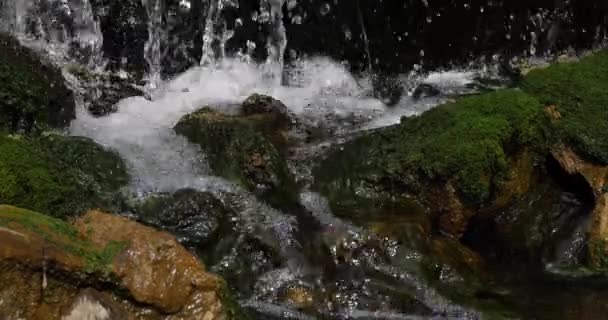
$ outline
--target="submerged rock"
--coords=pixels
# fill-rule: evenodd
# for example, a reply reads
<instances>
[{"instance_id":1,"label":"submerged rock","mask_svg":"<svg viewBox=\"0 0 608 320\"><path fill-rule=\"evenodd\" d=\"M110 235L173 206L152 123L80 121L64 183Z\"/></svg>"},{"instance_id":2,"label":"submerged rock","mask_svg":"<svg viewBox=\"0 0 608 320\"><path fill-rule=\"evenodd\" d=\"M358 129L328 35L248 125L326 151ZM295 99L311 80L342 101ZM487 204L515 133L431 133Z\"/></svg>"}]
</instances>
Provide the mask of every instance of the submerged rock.
<instances>
[{"instance_id":1,"label":"submerged rock","mask_svg":"<svg viewBox=\"0 0 608 320\"><path fill-rule=\"evenodd\" d=\"M277 205L294 203L297 199L297 188L282 153L277 145L273 141L279 140L283 135L281 129L286 125L283 111L274 106L285 107L274 99L255 96L246 101L242 108L242 115L226 115L218 112L208 107L203 108L182 118L175 127L175 131L201 146L213 171L217 174L241 185L250 191L254 191L272 204ZM273 105L265 105L266 101Z\"/></svg>"},{"instance_id":2,"label":"submerged rock","mask_svg":"<svg viewBox=\"0 0 608 320\"><path fill-rule=\"evenodd\" d=\"M120 217L92 211L76 221L73 225L33 212L9 206L0 206L0 256L2 261L0 271L0 281L7 284L0 287L0 296L5 296L7 288L20 295L7 299L0 299L0 316L33 318L37 315L57 315L53 318L77 319L78 314L91 314L91 307L98 314L113 314L115 319L241 319L239 311L229 299L223 282L219 277L205 271L204 265L178 244L174 237Z\"/></svg>"},{"instance_id":3,"label":"submerged rock","mask_svg":"<svg viewBox=\"0 0 608 320\"><path fill-rule=\"evenodd\" d=\"M201 192L191 189L184 189L176 192L170 196L160 196L149 199L137 208L139 218L148 223L162 228L177 236L181 243L187 246L199 247L203 247L217 239L219 235L220 229L234 213L223 205L223 203L211 194L206 192Z\"/></svg>"},{"instance_id":4,"label":"submerged rock","mask_svg":"<svg viewBox=\"0 0 608 320\"><path fill-rule=\"evenodd\" d=\"M50 134L35 138L28 138L17 136L0 136L0 203L8 203L45 213L57 217L73 216L92 208L113 208L121 202L117 191L129 181L126 167L118 155L105 149L89 139Z\"/></svg>"},{"instance_id":5,"label":"submerged rock","mask_svg":"<svg viewBox=\"0 0 608 320\"><path fill-rule=\"evenodd\" d=\"M65 84L61 72L49 63L45 63L42 58L31 50L21 46L17 40L9 36L0 33L0 130L4 131L24 133L30 133L50 128L65 128L75 116L75 106L72 93Z\"/></svg>"}]
</instances>

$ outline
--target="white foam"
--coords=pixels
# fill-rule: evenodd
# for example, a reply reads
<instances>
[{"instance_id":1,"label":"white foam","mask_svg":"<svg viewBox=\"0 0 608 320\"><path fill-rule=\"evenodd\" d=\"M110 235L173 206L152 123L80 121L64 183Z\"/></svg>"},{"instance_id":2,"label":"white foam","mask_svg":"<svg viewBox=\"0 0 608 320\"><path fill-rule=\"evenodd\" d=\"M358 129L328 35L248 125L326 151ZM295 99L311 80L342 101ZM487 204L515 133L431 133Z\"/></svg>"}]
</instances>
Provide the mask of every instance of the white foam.
<instances>
[{"instance_id":1,"label":"white foam","mask_svg":"<svg viewBox=\"0 0 608 320\"><path fill-rule=\"evenodd\" d=\"M225 59L222 68L216 69L196 67L164 84L162 90L155 93L153 102L142 97L133 97L120 101L117 106L118 111L105 117L95 118L82 109L78 111L77 118L71 125L71 134L90 137L101 144L116 150L127 160L134 174L136 191L169 191L201 184L201 180L211 174L201 157L199 149L174 133L172 129L181 117L207 105L226 111L253 93L267 94L283 101L294 114L321 119L331 114L344 115L355 112L367 113L381 112L386 108L379 100L363 97L366 91L344 67L327 59L318 58L302 62L290 80L297 83L297 87L280 86L270 79L263 65L250 64L234 59Z\"/></svg>"}]
</instances>

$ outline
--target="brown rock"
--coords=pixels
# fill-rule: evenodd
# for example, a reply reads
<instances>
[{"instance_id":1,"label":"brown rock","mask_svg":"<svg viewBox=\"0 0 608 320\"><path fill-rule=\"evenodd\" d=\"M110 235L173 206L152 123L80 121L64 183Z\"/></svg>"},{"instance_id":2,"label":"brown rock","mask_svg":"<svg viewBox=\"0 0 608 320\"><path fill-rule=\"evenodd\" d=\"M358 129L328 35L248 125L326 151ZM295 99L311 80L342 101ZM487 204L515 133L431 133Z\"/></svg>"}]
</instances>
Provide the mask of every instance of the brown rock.
<instances>
[{"instance_id":1,"label":"brown rock","mask_svg":"<svg viewBox=\"0 0 608 320\"><path fill-rule=\"evenodd\" d=\"M311 289L305 286L297 284L291 284L284 288L283 290L281 299L285 302L294 307L300 309L311 309L314 307L314 303L315 299L314 294Z\"/></svg>"},{"instance_id":2,"label":"brown rock","mask_svg":"<svg viewBox=\"0 0 608 320\"><path fill-rule=\"evenodd\" d=\"M174 237L166 233L157 231L122 217L106 214L96 211L90 211L74 223L81 234L87 234L93 242L100 246L104 246L111 241L129 241L128 247L114 258L112 268L123 287L127 289L136 301L154 306L159 310L166 313L186 313L192 319L223 319L227 316L223 314L222 302L218 292L222 287L222 281L216 276L207 272L202 264L184 248L180 245ZM180 315L175 315L176 319L184 317Z\"/></svg>"},{"instance_id":3,"label":"brown rock","mask_svg":"<svg viewBox=\"0 0 608 320\"><path fill-rule=\"evenodd\" d=\"M462 237L467 227L469 219L475 214L475 210L467 207L463 204L455 189L451 183L447 183L442 187L429 187L427 194L427 201L433 209L433 211L439 213L439 223L442 231L457 238Z\"/></svg>"},{"instance_id":4,"label":"brown rock","mask_svg":"<svg viewBox=\"0 0 608 320\"><path fill-rule=\"evenodd\" d=\"M573 176L577 175L581 176L591 189L595 200L595 205L591 215L591 222L590 226L587 246L590 265L596 268L603 268L608 267L608 237L608 194L603 190L608 183L608 167L595 164L585 160L580 157L571 149L565 146L561 146L552 151L552 155L566 173Z\"/></svg>"},{"instance_id":5,"label":"brown rock","mask_svg":"<svg viewBox=\"0 0 608 320\"><path fill-rule=\"evenodd\" d=\"M427 201L434 212L440 212L440 226L442 231L456 238L460 238L467 229L469 220L476 215L481 215L492 214L512 203L528 192L528 191L535 181L536 171L533 164L533 153L528 150L524 150L511 158L508 165L509 170L499 190L497 190L493 201L486 206L481 208L472 208L467 206L462 202L455 189L450 182L443 186L431 186L426 193Z\"/></svg>"},{"instance_id":6,"label":"brown rock","mask_svg":"<svg viewBox=\"0 0 608 320\"><path fill-rule=\"evenodd\" d=\"M213 320L234 319L234 306L225 306L224 283L220 278L206 271L203 265L180 245L173 236L142 225L124 218L94 211L88 213L71 225L63 221L30 211L0 204L0 319L59 319L66 320L95 319L188 320L192 319Z\"/></svg>"}]
</instances>

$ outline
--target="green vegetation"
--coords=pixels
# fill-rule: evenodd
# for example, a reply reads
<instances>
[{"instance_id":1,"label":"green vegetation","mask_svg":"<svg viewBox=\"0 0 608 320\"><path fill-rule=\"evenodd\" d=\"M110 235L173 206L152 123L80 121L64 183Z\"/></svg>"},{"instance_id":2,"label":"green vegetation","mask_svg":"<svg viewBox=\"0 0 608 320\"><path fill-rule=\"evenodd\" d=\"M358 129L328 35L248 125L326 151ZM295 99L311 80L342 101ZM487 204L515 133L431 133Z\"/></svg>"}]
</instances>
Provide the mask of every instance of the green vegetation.
<instances>
[{"instance_id":1,"label":"green vegetation","mask_svg":"<svg viewBox=\"0 0 608 320\"><path fill-rule=\"evenodd\" d=\"M128 183L129 179L126 166L117 153L106 149L96 143L90 139L82 137L68 137L56 134L46 134L38 139L42 147L48 155L50 157L58 161L63 165L65 170L74 169L78 170L90 176L92 180L98 183L102 191L107 192L115 191Z\"/></svg>"},{"instance_id":2,"label":"green vegetation","mask_svg":"<svg viewBox=\"0 0 608 320\"><path fill-rule=\"evenodd\" d=\"M402 188L409 191L418 191L422 184L437 181L451 181L465 202L473 206L480 205L489 200L507 174L510 152L527 147L536 148L542 145L547 119L538 101L518 90L501 90L496 92L463 98L436 108L417 117L403 119L400 125L374 132L345 145L343 150L337 150L316 171L318 187L331 189L334 180L341 175L349 181L337 185L341 188L348 184L354 194L362 182L369 185L379 184L391 188Z\"/></svg>"},{"instance_id":3,"label":"green vegetation","mask_svg":"<svg viewBox=\"0 0 608 320\"><path fill-rule=\"evenodd\" d=\"M36 139L17 136L0 136L0 203L14 205L59 217L73 216L92 208L112 208L116 201L118 188L127 183L127 176L124 166L116 155L101 148L92 141L54 136L43 137Z\"/></svg>"},{"instance_id":4,"label":"green vegetation","mask_svg":"<svg viewBox=\"0 0 608 320\"><path fill-rule=\"evenodd\" d=\"M524 78L522 86L525 91L535 96L545 105L554 105L560 117L556 123L557 132L560 138L573 147L581 155L608 166L608 49L585 58L576 63L560 63L552 65L545 69L534 70Z\"/></svg>"},{"instance_id":5,"label":"green vegetation","mask_svg":"<svg viewBox=\"0 0 608 320\"><path fill-rule=\"evenodd\" d=\"M18 132L29 133L51 128L62 128L68 125L70 120L74 118L75 114L74 103L72 93L65 85L60 71L49 65L45 65L40 57L30 50L19 45L17 40L0 33L0 131Z\"/></svg>"},{"instance_id":6,"label":"green vegetation","mask_svg":"<svg viewBox=\"0 0 608 320\"><path fill-rule=\"evenodd\" d=\"M381 201L405 194L418 195L430 187L451 184L467 207L476 208L490 203L497 194L510 170L519 170L511 167L510 161L525 149L543 157L553 146L563 143L571 146L584 157L604 165L608 164L608 51L602 51L574 63L559 63L544 69L534 70L522 79L521 89L507 89L460 98L416 117L403 119L401 124L366 134L333 150L314 171L316 188L329 197L333 205L357 205L371 201Z\"/></svg>"},{"instance_id":7,"label":"green vegetation","mask_svg":"<svg viewBox=\"0 0 608 320\"><path fill-rule=\"evenodd\" d=\"M223 115L208 108L204 108L181 119L175 128L176 132L185 136L191 141L200 145L204 151L212 170L217 174L227 179L237 183L252 191L262 189L263 196L272 204L279 205L296 201L297 195L296 185L290 173L285 160L280 152L267 136L258 129L259 124L257 115L247 116L231 116Z\"/></svg>"},{"instance_id":8,"label":"green vegetation","mask_svg":"<svg viewBox=\"0 0 608 320\"><path fill-rule=\"evenodd\" d=\"M24 209L17 208L12 206L0 205L0 226L18 230L21 228L34 234L39 236L50 244L70 254L83 258L86 262L85 273L99 273L110 277L112 261L116 255L126 248L128 242L110 242L104 248L100 248L81 236L75 228L68 223L39 213Z\"/></svg>"}]
</instances>

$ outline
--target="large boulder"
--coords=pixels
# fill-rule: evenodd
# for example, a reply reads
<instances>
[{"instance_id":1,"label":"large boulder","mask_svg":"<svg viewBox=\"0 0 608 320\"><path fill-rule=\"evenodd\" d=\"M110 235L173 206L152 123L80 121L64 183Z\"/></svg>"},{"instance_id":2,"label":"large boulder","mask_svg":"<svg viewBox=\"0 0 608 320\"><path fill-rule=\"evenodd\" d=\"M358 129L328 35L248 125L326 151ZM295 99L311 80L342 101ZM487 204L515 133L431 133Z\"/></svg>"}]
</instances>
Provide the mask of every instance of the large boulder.
<instances>
[{"instance_id":1,"label":"large boulder","mask_svg":"<svg viewBox=\"0 0 608 320\"><path fill-rule=\"evenodd\" d=\"M297 201L297 190L294 180L278 145L274 143L283 137L281 129L284 125L279 112L270 112L253 102L242 105L241 114L233 115L223 114L209 107L205 107L180 119L175 128L176 132L185 136L192 142L200 145L212 170L218 175L241 185L250 191L254 191L273 205L289 204ZM251 97L248 101L254 101Z\"/></svg>"},{"instance_id":2,"label":"large boulder","mask_svg":"<svg viewBox=\"0 0 608 320\"><path fill-rule=\"evenodd\" d=\"M606 207L606 186L608 182L608 114L608 51L604 50L575 62L558 63L541 70L534 70L527 74L522 85L523 89L535 96L545 105L554 129L553 146L551 150L551 156L566 175L577 181L582 181L580 192L586 193L595 203L591 216L588 244L588 252L590 265L596 268L606 268L606 255L605 243L608 238L608 228L605 223L608 219L608 211Z\"/></svg>"},{"instance_id":3,"label":"large boulder","mask_svg":"<svg viewBox=\"0 0 608 320\"><path fill-rule=\"evenodd\" d=\"M502 90L493 93L468 97L446 104L414 118L403 118L401 124L369 133L333 149L315 170L315 187L330 198L332 206L340 211L347 211L349 207L371 202L378 203L411 202L412 194L429 206L438 218L443 231L458 237L466 230L467 221L479 209L486 209L494 201L505 202L527 191L535 155L543 138L542 130L546 117L538 100L518 90ZM525 170L513 170L521 167Z\"/></svg>"},{"instance_id":4,"label":"large boulder","mask_svg":"<svg viewBox=\"0 0 608 320\"><path fill-rule=\"evenodd\" d=\"M182 189L171 195L160 195L152 197L137 205L135 210L139 218L145 222L171 232L185 245L197 248L203 247L215 241L220 235L221 229L227 228L228 221L235 213L224 205L221 201L209 193L190 189Z\"/></svg>"},{"instance_id":5,"label":"large boulder","mask_svg":"<svg viewBox=\"0 0 608 320\"><path fill-rule=\"evenodd\" d=\"M89 212L72 225L34 212L10 206L0 206L0 256L3 264L0 270L0 281L7 284L0 287L0 295L7 298L0 300L0 315L12 318L18 317L34 319L42 315L56 315L52 318L81 319L76 316L96 312L102 314L113 314L119 319L242 319L238 309L229 298L223 281L217 276L206 271L204 265L180 245L173 236L136 223L125 218L94 211Z\"/></svg>"},{"instance_id":6,"label":"large boulder","mask_svg":"<svg viewBox=\"0 0 608 320\"><path fill-rule=\"evenodd\" d=\"M65 128L75 116L75 106L72 93L65 84L60 70L52 66L31 50L21 46L17 40L0 33L0 131L27 133L52 128Z\"/></svg>"},{"instance_id":7,"label":"large boulder","mask_svg":"<svg viewBox=\"0 0 608 320\"><path fill-rule=\"evenodd\" d=\"M34 138L28 138L17 136L0 136L0 203L7 203L49 214L57 217L72 216L91 208L115 208L120 202L119 190L130 180L125 165L118 155L98 145L90 139L49 134Z\"/></svg>"}]
</instances>

